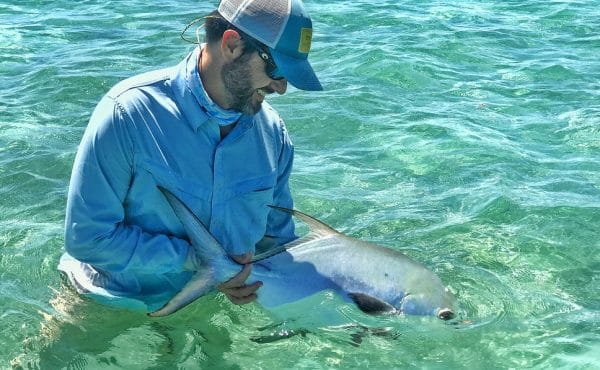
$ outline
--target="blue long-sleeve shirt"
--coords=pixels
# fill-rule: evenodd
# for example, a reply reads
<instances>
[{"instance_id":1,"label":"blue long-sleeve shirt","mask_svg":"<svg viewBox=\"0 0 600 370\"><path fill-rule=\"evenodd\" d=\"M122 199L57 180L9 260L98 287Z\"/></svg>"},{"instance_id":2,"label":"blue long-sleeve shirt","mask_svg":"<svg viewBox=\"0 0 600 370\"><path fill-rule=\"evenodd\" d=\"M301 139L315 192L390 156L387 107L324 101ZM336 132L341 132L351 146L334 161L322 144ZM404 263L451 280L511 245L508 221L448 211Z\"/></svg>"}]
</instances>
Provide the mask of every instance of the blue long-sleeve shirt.
<instances>
[{"instance_id":1,"label":"blue long-sleeve shirt","mask_svg":"<svg viewBox=\"0 0 600 370\"><path fill-rule=\"evenodd\" d=\"M266 102L255 116L242 115L234 129L222 140L219 125L201 106L198 96L204 92L198 72L199 47L175 67L142 74L119 83L101 100L93 113L76 156L69 188L66 212L65 250L59 266L79 290L118 305L135 307L137 302L147 309L156 308L178 291L191 278L191 272L182 269L190 246L185 237L185 231L157 186L165 187L182 199L203 222L230 255L240 255L254 250L256 244L266 236L273 237L278 244L294 239L294 225L289 215L270 209L269 204L292 208L292 200L288 184L293 158L293 147L281 118Z\"/></svg>"}]
</instances>

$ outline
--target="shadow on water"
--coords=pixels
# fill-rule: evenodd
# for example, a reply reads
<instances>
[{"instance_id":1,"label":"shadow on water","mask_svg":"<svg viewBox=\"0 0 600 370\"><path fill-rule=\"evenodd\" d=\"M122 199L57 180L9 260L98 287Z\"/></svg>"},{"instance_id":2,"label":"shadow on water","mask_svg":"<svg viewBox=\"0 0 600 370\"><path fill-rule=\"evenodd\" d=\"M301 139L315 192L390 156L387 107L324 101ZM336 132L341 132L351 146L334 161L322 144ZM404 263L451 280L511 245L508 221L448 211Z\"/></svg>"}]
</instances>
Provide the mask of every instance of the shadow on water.
<instances>
[{"instance_id":1,"label":"shadow on water","mask_svg":"<svg viewBox=\"0 0 600 370\"><path fill-rule=\"evenodd\" d=\"M288 329L286 323L271 325L258 329L261 335L257 335L250 338L252 342L260 344L267 344L289 339L293 337L298 336L305 338L309 335L320 335L319 331L336 329L341 333L340 337L344 338L345 342L353 346L358 347L366 337L373 336L381 337L391 341L396 339L402 334L399 330L388 327L372 327L356 324L349 324L336 328L332 328L308 329L304 328Z\"/></svg>"},{"instance_id":2,"label":"shadow on water","mask_svg":"<svg viewBox=\"0 0 600 370\"><path fill-rule=\"evenodd\" d=\"M270 311L267 316L258 306L234 308L224 298L209 296L171 316L157 319L148 318L145 314L106 307L80 297L67 286L62 285L50 302L52 308L44 312L39 334L25 341L22 355L13 360L13 369L52 369L57 368L80 369L124 368L129 369L199 368L242 368L250 364L265 368L276 366L323 365L320 361L326 358L341 366L360 363L374 351L383 351L391 354L370 359L371 363L383 366L398 364L398 355L404 363L418 363L423 357L455 351L461 352L459 357L445 360L458 366L460 362L480 366L494 357L492 348L479 355L468 350L468 343L493 342L490 331L503 330L508 334L518 320L516 309L511 303L512 291L495 275L484 269L476 269L465 275L476 277L458 285L458 296L462 306L456 320L443 321L436 318L404 315L382 316L367 315L332 292L322 292L283 308L280 313ZM446 346L450 343L462 343L461 347ZM281 356L282 351L287 351L291 356Z\"/></svg>"},{"instance_id":3,"label":"shadow on water","mask_svg":"<svg viewBox=\"0 0 600 370\"><path fill-rule=\"evenodd\" d=\"M446 321L430 316L419 316L399 314L373 315L362 312L354 303L346 302L343 298L331 291L323 291L297 302L281 307L279 312L275 310L270 311L271 324L255 328L254 334L250 336L249 340L259 345L277 345L285 342L300 343L322 343L326 342L335 343L340 346L340 350L349 351L362 346L363 342L382 341L391 346L400 345L399 339L405 334L410 336L415 330L435 336L442 332L447 332L471 326L474 322L465 318L468 311L461 311L456 319Z\"/></svg>"},{"instance_id":4,"label":"shadow on water","mask_svg":"<svg viewBox=\"0 0 600 370\"><path fill-rule=\"evenodd\" d=\"M175 365L193 368L203 367L240 368L236 364L227 362L226 355L231 349L232 343L227 327L229 318L224 310L217 304L195 304L184 312L165 318L155 319L147 317L144 313L111 308L81 297L68 286L63 283L50 302L54 312L41 313L43 317L39 334L24 341L22 354L11 362L13 369L53 369L57 368L80 369L94 368L159 369L171 368Z\"/></svg>"}]
</instances>

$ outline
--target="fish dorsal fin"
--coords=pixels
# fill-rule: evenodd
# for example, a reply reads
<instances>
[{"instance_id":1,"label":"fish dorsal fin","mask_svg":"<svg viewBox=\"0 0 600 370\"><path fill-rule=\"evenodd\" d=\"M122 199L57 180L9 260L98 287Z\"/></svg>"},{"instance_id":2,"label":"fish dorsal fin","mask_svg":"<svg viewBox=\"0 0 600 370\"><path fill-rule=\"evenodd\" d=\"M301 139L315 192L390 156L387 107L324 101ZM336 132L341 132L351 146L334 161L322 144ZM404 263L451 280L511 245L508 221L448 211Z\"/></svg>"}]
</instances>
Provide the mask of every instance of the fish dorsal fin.
<instances>
[{"instance_id":1,"label":"fish dorsal fin","mask_svg":"<svg viewBox=\"0 0 600 370\"><path fill-rule=\"evenodd\" d=\"M273 256L307 242L332 235L340 234L339 232L328 225L308 215L296 210L270 205L269 207L282 212L288 213L298 218L304 222L309 226L310 230L309 234L303 237L277 247L271 248L264 252L256 255L252 260L253 263Z\"/></svg>"},{"instance_id":2,"label":"fish dorsal fin","mask_svg":"<svg viewBox=\"0 0 600 370\"><path fill-rule=\"evenodd\" d=\"M293 248L299 245L304 244L313 240L318 239L324 236L314 233L310 233L304 237L294 240L283 245L276 246L272 247L265 251L254 256L251 262L255 262L266 259L285 251Z\"/></svg>"},{"instance_id":3,"label":"fish dorsal fin","mask_svg":"<svg viewBox=\"0 0 600 370\"><path fill-rule=\"evenodd\" d=\"M297 246L322 237L325 235L320 235L315 233L311 233L306 236L298 239L296 239L283 245L277 246L269 249L261 253L254 256L251 262L255 262L266 259L273 256L285 251L293 248Z\"/></svg>"},{"instance_id":4,"label":"fish dorsal fin","mask_svg":"<svg viewBox=\"0 0 600 370\"><path fill-rule=\"evenodd\" d=\"M296 210L281 207L270 205L271 208L287 213L291 214L306 223L310 227L310 232L316 234L320 236L328 236L332 234L340 234L337 230L311 216Z\"/></svg>"},{"instance_id":5,"label":"fish dorsal fin","mask_svg":"<svg viewBox=\"0 0 600 370\"><path fill-rule=\"evenodd\" d=\"M368 314L391 314L396 312L396 308L384 301L372 296L362 293L349 293L348 296L356 303L360 310Z\"/></svg>"},{"instance_id":6,"label":"fish dorsal fin","mask_svg":"<svg viewBox=\"0 0 600 370\"><path fill-rule=\"evenodd\" d=\"M278 254L285 251L289 248L288 244L277 246L270 249L266 251L256 255L252 258L252 263L263 260Z\"/></svg>"}]
</instances>

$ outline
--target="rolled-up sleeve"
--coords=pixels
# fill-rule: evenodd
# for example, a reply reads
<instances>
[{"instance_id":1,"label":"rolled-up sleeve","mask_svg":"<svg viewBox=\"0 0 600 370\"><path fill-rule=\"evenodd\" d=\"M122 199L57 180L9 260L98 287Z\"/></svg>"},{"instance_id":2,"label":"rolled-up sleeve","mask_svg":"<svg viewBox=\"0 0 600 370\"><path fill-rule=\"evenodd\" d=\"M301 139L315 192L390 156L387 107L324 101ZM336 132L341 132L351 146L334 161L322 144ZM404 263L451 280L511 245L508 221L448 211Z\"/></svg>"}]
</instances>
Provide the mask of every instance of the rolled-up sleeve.
<instances>
[{"instance_id":1,"label":"rolled-up sleeve","mask_svg":"<svg viewBox=\"0 0 600 370\"><path fill-rule=\"evenodd\" d=\"M100 101L93 114L77 153L70 182L66 211L65 248L67 252L78 260L110 272L130 271L135 272L156 274L181 271L190 245L184 240L160 234L151 234L143 231L139 226L126 224L125 219L124 203L133 177L133 168L135 140L130 132L133 128L123 110L113 98L107 96Z\"/></svg>"}]
</instances>

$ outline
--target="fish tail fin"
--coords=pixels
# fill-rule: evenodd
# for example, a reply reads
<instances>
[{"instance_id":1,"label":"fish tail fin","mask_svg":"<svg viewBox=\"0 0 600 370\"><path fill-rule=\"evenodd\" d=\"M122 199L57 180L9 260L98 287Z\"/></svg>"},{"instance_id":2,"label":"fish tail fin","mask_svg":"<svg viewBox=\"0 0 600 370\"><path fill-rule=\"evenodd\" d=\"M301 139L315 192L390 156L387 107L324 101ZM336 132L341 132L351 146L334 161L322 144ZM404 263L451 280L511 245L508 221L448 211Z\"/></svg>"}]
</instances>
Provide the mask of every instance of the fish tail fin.
<instances>
[{"instance_id":1,"label":"fish tail fin","mask_svg":"<svg viewBox=\"0 0 600 370\"><path fill-rule=\"evenodd\" d=\"M148 314L152 317L166 316L173 313L216 288L216 282L225 280L235 274L235 263L229 259L226 252L220 244L210 233L201 221L183 201L166 188L158 186L176 215L182 224L189 238L197 259L199 269L185 286L161 308Z\"/></svg>"},{"instance_id":2,"label":"fish tail fin","mask_svg":"<svg viewBox=\"0 0 600 370\"><path fill-rule=\"evenodd\" d=\"M184 287L182 290L173 297L161 308L155 311L148 313L148 316L153 317L161 317L169 315L188 305L197 298L209 292L214 288L213 283L213 277L210 269L205 269L197 272L192 278Z\"/></svg>"},{"instance_id":3,"label":"fish tail fin","mask_svg":"<svg viewBox=\"0 0 600 370\"><path fill-rule=\"evenodd\" d=\"M221 245L210 233L202 222L186 204L169 190L161 186L157 186L167 200L176 215L184 227L193 247L197 257L206 262L215 258L226 256L226 252Z\"/></svg>"}]
</instances>

